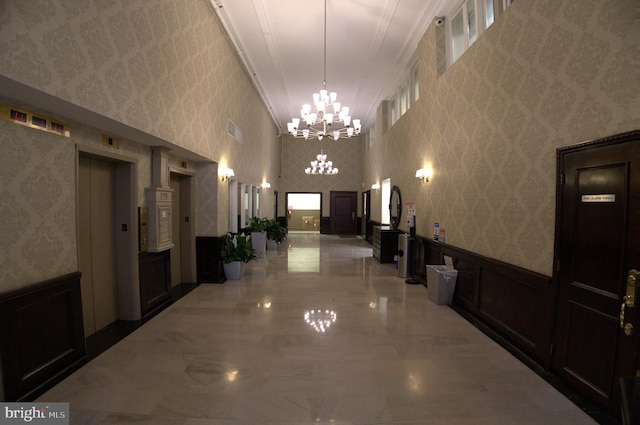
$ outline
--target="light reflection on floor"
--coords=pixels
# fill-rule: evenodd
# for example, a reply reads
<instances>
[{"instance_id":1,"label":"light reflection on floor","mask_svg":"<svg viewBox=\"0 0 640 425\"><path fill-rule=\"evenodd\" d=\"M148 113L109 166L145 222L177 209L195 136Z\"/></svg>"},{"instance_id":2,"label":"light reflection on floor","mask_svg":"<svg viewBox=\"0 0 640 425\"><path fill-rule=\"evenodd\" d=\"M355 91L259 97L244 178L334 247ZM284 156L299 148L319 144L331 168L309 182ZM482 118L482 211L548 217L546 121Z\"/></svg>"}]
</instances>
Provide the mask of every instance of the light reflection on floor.
<instances>
[{"instance_id":1,"label":"light reflection on floor","mask_svg":"<svg viewBox=\"0 0 640 425\"><path fill-rule=\"evenodd\" d=\"M588 416L555 389L450 308L429 303L425 286L404 284L393 264L381 264L372 257L372 246L361 239L315 234L292 234L277 250L268 250L265 259L248 263L245 279L218 284L202 284L39 398L39 402L70 402L71 424L254 425L417 425L596 424Z\"/></svg>"},{"instance_id":2,"label":"light reflection on floor","mask_svg":"<svg viewBox=\"0 0 640 425\"><path fill-rule=\"evenodd\" d=\"M300 247L291 247L288 248L287 265L287 269L289 273L301 272L320 273L320 248Z\"/></svg>"}]
</instances>

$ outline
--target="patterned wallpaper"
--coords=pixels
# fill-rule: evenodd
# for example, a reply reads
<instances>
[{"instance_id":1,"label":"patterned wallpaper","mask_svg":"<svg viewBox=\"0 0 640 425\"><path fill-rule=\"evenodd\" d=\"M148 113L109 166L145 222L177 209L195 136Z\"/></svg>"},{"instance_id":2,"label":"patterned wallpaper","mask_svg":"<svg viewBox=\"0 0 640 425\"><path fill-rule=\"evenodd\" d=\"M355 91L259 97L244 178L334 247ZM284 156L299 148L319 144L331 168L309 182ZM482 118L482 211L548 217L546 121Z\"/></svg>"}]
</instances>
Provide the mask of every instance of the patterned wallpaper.
<instances>
[{"instance_id":1,"label":"patterned wallpaper","mask_svg":"<svg viewBox=\"0 0 640 425\"><path fill-rule=\"evenodd\" d=\"M227 229L227 185L216 176L218 165L233 168L238 180L259 186L264 180L282 194L279 214L284 214L284 193L290 191L324 192L323 214L329 215L329 190L363 190L387 177L401 189L403 200L416 202L418 234L428 235L435 220L447 230L447 243L544 274L551 274L555 188L555 148L638 128L635 72L636 11L631 1L519 0L450 68L438 76L436 28L431 25L419 45L421 98L390 130L383 132L381 107L376 125L377 143L363 155L362 140L323 141L323 149L341 170L340 175L328 178L303 174L304 167L318 152L318 143L281 138L207 0L108 1L52 0L42 9L29 2L0 2L0 74L84 111L128 127L207 160L188 167L197 174L197 234L220 235ZM62 116L72 125L72 138L66 139L0 122L0 210L0 292L77 270L75 222L75 144L86 144L102 150L98 137L108 128L81 125L82 120ZM149 148L133 140L121 140L121 151L138 162L138 203L151 180ZM414 177L415 169L431 165L435 171L431 182L423 185ZM242 145L227 135L228 118L244 131ZM373 219L380 219L379 191L372 193ZM264 211L271 211L271 196L264 196ZM54 113L36 102L28 107Z\"/></svg>"},{"instance_id":2,"label":"patterned wallpaper","mask_svg":"<svg viewBox=\"0 0 640 425\"><path fill-rule=\"evenodd\" d=\"M635 5L630 1L523 0L514 2L462 57L439 76L437 56L440 38L432 24L419 44L420 99L385 135L378 126L378 142L366 156L364 181L368 185L387 177L400 187L404 201L415 201L417 213L417 234L429 236L435 220L446 230L446 242L476 253L548 275L552 274L555 203L556 148L638 128L635 46L639 33L634 23ZM433 167L431 183L422 183L414 177L415 169ZM374 218L379 209L373 208Z\"/></svg>"},{"instance_id":3,"label":"patterned wallpaper","mask_svg":"<svg viewBox=\"0 0 640 425\"><path fill-rule=\"evenodd\" d=\"M26 282L40 280L42 276L51 277L77 271L75 235L76 228L75 215L75 153L73 144L57 135L49 134L0 121L0 200L0 213L2 217L0 221L0 289L8 282Z\"/></svg>"},{"instance_id":4,"label":"patterned wallpaper","mask_svg":"<svg viewBox=\"0 0 640 425\"><path fill-rule=\"evenodd\" d=\"M101 134L123 126L175 150L170 153L170 164L176 165L185 151L206 161L188 164L197 177L197 235L221 235L228 229L226 186L217 176L218 164L233 168L238 179L256 186L267 180L277 191L280 159L280 141L272 120L231 45L208 0L134 0L123 2L72 0L51 0L43 7L35 7L31 2L0 2L0 75L31 88L40 95L33 99L8 98L0 86L1 101L50 116L62 114L61 119L71 125L72 137L67 139L0 122L0 178L3 182L1 208L7 218L0 223L0 292L77 270L75 208L75 144L89 145L101 150ZM128 155L138 163L138 204L144 205L144 190L151 182L150 152L145 140L132 140L121 136L119 153ZM230 118L243 130L244 142L239 144L226 133ZM98 117L99 128L82 124L85 116ZM272 197L265 197L265 211L272 211ZM73 105L64 110L56 105Z\"/></svg>"},{"instance_id":5,"label":"patterned wallpaper","mask_svg":"<svg viewBox=\"0 0 640 425\"><path fill-rule=\"evenodd\" d=\"M362 167L363 145L362 136L350 138L341 138L335 141L326 138L322 141L314 140L296 139L289 135L283 135L283 167L279 186L282 192L278 215L283 217L286 211L284 192L322 192L322 215L327 218L330 214L330 191L362 191ZM304 170L310 166L310 161L314 160L321 150L339 171L337 175L330 176L320 175L307 175ZM360 196L357 203L361 204Z\"/></svg>"}]
</instances>

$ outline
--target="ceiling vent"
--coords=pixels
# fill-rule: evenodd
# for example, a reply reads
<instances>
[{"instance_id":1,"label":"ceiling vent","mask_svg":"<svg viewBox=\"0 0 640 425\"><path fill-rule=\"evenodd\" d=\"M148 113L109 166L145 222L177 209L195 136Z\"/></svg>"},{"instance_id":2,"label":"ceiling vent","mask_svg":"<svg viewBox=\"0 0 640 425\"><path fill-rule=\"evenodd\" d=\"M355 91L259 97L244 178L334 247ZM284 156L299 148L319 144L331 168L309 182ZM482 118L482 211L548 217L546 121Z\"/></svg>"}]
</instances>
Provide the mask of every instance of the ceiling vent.
<instances>
[{"instance_id":1,"label":"ceiling vent","mask_svg":"<svg viewBox=\"0 0 640 425\"><path fill-rule=\"evenodd\" d=\"M228 134L241 144L243 142L243 138L242 131L233 121L229 119L228 122Z\"/></svg>"}]
</instances>

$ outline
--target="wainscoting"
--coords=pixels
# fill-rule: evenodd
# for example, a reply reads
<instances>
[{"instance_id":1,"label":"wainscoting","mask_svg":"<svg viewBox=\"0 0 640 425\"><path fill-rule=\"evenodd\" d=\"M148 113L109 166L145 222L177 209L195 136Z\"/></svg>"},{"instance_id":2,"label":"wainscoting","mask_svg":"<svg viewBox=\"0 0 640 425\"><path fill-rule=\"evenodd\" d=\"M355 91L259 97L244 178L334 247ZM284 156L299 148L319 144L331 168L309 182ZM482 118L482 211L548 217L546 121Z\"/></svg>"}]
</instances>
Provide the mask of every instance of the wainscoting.
<instances>
[{"instance_id":1,"label":"wainscoting","mask_svg":"<svg viewBox=\"0 0 640 425\"><path fill-rule=\"evenodd\" d=\"M140 290L141 310L142 320L146 321L165 308L172 302L171 289L170 251L166 250L161 252L146 252L139 254L139 274Z\"/></svg>"},{"instance_id":2,"label":"wainscoting","mask_svg":"<svg viewBox=\"0 0 640 425\"><path fill-rule=\"evenodd\" d=\"M82 307L80 289L80 273L76 272L11 292L0 295L0 349L2 360L2 382L5 401L30 400L41 391L46 385L81 365L86 360L86 353L82 317Z\"/></svg>"},{"instance_id":3,"label":"wainscoting","mask_svg":"<svg viewBox=\"0 0 640 425\"><path fill-rule=\"evenodd\" d=\"M218 237L212 236L213 237L197 236L196 241L197 283L225 283L225 278L222 265L222 260L220 252L224 242L225 236Z\"/></svg>"},{"instance_id":4,"label":"wainscoting","mask_svg":"<svg viewBox=\"0 0 640 425\"><path fill-rule=\"evenodd\" d=\"M412 240L412 262L413 278L427 284L426 271L426 264L443 264L443 255L452 257L458 276L454 298L454 304L494 332L517 350L537 364L546 368L550 366L551 356L550 352L553 339L553 307L555 296L551 286L551 278L546 276L491 259L419 236Z\"/></svg>"}]
</instances>

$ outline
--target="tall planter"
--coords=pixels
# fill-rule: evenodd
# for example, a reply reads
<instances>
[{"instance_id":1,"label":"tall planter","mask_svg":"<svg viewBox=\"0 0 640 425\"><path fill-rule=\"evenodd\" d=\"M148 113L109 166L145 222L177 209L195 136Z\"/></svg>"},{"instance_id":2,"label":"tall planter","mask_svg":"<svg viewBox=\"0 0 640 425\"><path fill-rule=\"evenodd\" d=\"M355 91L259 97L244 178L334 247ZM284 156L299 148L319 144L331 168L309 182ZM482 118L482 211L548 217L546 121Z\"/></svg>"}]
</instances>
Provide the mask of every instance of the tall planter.
<instances>
[{"instance_id":1,"label":"tall planter","mask_svg":"<svg viewBox=\"0 0 640 425\"><path fill-rule=\"evenodd\" d=\"M256 250L256 257L259 259L265 258L267 235L265 230L261 232L251 232L251 240L252 248Z\"/></svg>"},{"instance_id":2,"label":"tall planter","mask_svg":"<svg viewBox=\"0 0 640 425\"><path fill-rule=\"evenodd\" d=\"M244 277L245 267L245 263L241 261L234 261L227 263L223 263L223 266L226 278L229 280L239 280Z\"/></svg>"}]
</instances>

